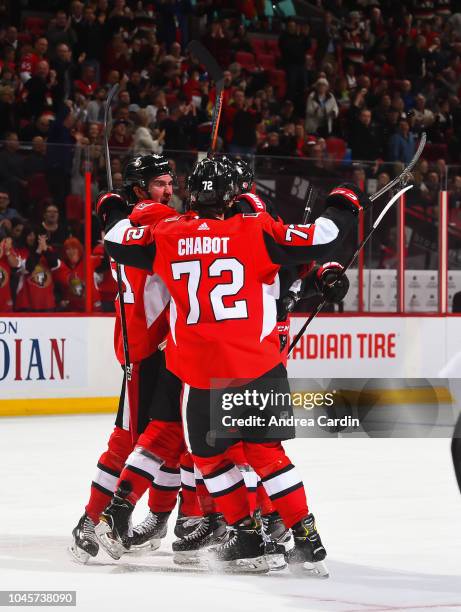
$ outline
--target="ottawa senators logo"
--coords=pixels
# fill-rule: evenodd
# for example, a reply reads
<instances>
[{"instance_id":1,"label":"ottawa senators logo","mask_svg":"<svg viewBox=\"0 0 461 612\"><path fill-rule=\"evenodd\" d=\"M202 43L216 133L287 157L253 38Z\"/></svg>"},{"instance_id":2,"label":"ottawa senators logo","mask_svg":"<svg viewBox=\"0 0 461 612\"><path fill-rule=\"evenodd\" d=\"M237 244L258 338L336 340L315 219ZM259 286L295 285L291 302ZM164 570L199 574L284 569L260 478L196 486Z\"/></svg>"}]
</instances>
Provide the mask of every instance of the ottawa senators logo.
<instances>
[{"instance_id":1,"label":"ottawa senators logo","mask_svg":"<svg viewBox=\"0 0 461 612\"><path fill-rule=\"evenodd\" d=\"M37 265L32 273L29 278L30 282L39 287L39 288L43 288L48 287L51 283L52 278L51 273L40 265Z\"/></svg>"},{"instance_id":2,"label":"ottawa senators logo","mask_svg":"<svg viewBox=\"0 0 461 612\"><path fill-rule=\"evenodd\" d=\"M82 298L84 294L84 285L80 278L76 276L75 277L71 277L69 280L69 284L70 290L72 295L79 298Z\"/></svg>"},{"instance_id":3,"label":"ottawa senators logo","mask_svg":"<svg viewBox=\"0 0 461 612\"><path fill-rule=\"evenodd\" d=\"M0 289L6 286L9 281L9 273L6 269L1 266L0 267Z\"/></svg>"}]
</instances>

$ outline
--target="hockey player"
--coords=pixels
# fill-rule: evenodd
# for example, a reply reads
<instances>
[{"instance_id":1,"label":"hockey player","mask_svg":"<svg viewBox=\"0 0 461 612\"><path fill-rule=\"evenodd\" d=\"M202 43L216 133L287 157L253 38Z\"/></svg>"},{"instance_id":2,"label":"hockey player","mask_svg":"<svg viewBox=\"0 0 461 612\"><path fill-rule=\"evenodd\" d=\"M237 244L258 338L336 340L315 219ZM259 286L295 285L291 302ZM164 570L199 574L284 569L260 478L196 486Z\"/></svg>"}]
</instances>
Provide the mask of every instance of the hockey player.
<instances>
[{"instance_id":1,"label":"hockey player","mask_svg":"<svg viewBox=\"0 0 461 612\"><path fill-rule=\"evenodd\" d=\"M108 448L99 458L96 475L92 483L90 497L82 517L73 531L74 540L70 550L77 560L84 562L97 554L99 547L94 531L94 525L98 522L100 514L110 501L120 472L139 435L145 428L150 418L159 418L173 421L168 424L174 449L170 461L166 461L156 476L156 480L150 488L149 501L150 512L145 521L135 528L132 539L132 545L142 544L148 539L155 545L159 545L159 539L166 534L166 522L175 504L180 484L178 458L183 449L182 432L178 408L170 405L165 399L165 388L157 384L164 361L164 354L158 348L165 338L168 328L166 316L166 307L169 301L169 293L160 278L155 274L121 265L121 273L124 285L124 297L132 375L130 382L124 377L115 427L109 439ZM137 156L129 161L124 170L124 185L131 205L130 218L133 224L155 224L160 220L176 214L168 205L173 193L174 173L165 157L157 155ZM124 360L118 300L114 338L116 355L122 365ZM195 495L186 491L182 512L193 515L198 513ZM117 192L102 195L98 203L99 209L123 198Z\"/></svg>"},{"instance_id":2,"label":"hockey player","mask_svg":"<svg viewBox=\"0 0 461 612\"><path fill-rule=\"evenodd\" d=\"M211 418L220 414L223 398L231 390L258 392L269 384L279 392L289 392L285 369L281 361L276 325L277 274L281 264L302 263L326 254L343 240L348 230L357 223L358 212L369 203L367 197L352 185L344 185L332 191L327 200L328 208L315 224L308 226L284 225L263 212L239 215L224 221L224 213L235 193L235 176L229 176L227 167L218 161L206 159L197 164L189 180L192 210L187 214L163 221L154 228L131 228L119 222L106 236L106 246L112 257L122 263L153 271L162 277L170 292L170 333L166 351L167 367L183 381L182 414L186 442L219 509L233 529L227 540L214 551L222 568L238 571L247 560L246 570L268 571L263 554L263 541L258 526L251 516L241 473L227 457L227 450L236 440L226 438L210 439ZM308 509L303 484L281 445L281 440L293 437L294 431L287 425L269 441L262 430L255 438L254 432L240 429L247 461L261 477L265 488L286 526L292 529L296 545L289 561L296 563L320 563L327 555ZM126 468L122 473L112 502L102 515L98 530L102 536L114 542L121 541L128 528L130 516L139 496L139 475ZM132 455L156 472L163 462L140 442Z\"/></svg>"}]
</instances>

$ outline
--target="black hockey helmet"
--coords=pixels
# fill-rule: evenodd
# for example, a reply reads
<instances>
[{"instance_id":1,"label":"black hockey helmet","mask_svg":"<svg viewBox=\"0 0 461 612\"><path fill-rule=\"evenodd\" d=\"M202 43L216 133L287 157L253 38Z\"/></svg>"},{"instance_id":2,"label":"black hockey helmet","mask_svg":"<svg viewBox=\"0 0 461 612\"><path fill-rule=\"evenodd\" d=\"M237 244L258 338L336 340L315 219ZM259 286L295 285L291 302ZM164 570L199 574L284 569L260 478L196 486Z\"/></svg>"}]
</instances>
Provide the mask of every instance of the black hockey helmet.
<instances>
[{"instance_id":1,"label":"black hockey helmet","mask_svg":"<svg viewBox=\"0 0 461 612\"><path fill-rule=\"evenodd\" d=\"M176 181L176 176L170 165L168 160L165 156L157 154L147 154L149 155L136 156L129 159L125 165L123 172L123 185L129 201L134 204L138 199L133 190L133 186L138 186L143 190L147 191L150 180L156 177L168 174Z\"/></svg>"},{"instance_id":2,"label":"black hockey helmet","mask_svg":"<svg viewBox=\"0 0 461 612\"><path fill-rule=\"evenodd\" d=\"M235 196L238 185L238 176L235 167L231 164L218 158L206 158L196 163L187 181L187 186L190 197L190 207L193 209L203 206L207 206L221 208Z\"/></svg>"},{"instance_id":3,"label":"black hockey helmet","mask_svg":"<svg viewBox=\"0 0 461 612\"><path fill-rule=\"evenodd\" d=\"M227 154L224 154L219 159L233 170L237 171L237 178L236 195L247 192L250 190L254 180L254 173L250 165L245 161L239 158L235 158Z\"/></svg>"}]
</instances>

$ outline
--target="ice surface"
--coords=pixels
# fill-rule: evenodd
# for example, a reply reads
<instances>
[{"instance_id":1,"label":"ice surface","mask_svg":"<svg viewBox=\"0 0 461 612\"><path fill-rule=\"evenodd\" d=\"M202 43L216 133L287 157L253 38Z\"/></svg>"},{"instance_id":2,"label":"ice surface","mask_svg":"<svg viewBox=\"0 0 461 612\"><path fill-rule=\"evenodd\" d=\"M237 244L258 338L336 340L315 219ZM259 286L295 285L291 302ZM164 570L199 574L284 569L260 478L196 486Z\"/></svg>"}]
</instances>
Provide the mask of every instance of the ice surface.
<instances>
[{"instance_id":1,"label":"ice surface","mask_svg":"<svg viewBox=\"0 0 461 612\"><path fill-rule=\"evenodd\" d=\"M461 499L452 470L448 439L300 439L287 444L287 451L302 473L310 504L329 555L327 560L331 575L329 580L294 577L285 572L261 576L230 576L176 572L172 563L169 544L172 533L153 556L125 556L119 563L102 554L91 565L81 566L71 561L66 551L71 531L82 513L97 459L104 448L113 422L113 415L84 415L76 416L0 419L1 490L0 495L0 590L77 590L77 610L216 612L278 611L361 612L440 610L461 610ZM145 505L136 509L136 518L143 519Z\"/></svg>"}]
</instances>

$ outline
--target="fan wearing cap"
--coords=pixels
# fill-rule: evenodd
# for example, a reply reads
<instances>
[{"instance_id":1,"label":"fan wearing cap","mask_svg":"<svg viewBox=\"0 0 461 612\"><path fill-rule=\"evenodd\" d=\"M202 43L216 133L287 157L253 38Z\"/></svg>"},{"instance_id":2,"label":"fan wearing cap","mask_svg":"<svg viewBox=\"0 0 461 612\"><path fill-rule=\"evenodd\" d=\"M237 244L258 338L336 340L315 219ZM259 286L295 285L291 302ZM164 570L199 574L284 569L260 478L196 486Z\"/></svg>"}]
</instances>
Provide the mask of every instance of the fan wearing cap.
<instances>
[{"instance_id":1,"label":"fan wearing cap","mask_svg":"<svg viewBox=\"0 0 461 612\"><path fill-rule=\"evenodd\" d=\"M83 312L85 309L85 297L86 293L85 278L85 262L83 256L83 246L79 240L73 236L64 241L63 248L63 257L58 268L52 272L54 282L62 294L59 306L61 310L72 312ZM92 295L93 310L100 310L101 303L98 290L93 280Z\"/></svg>"},{"instance_id":2,"label":"fan wearing cap","mask_svg":"<svg viewBox=\"0 0 461 612\"><path fill-rule=\"evenodd\" d=\"M114 122L109 143L109 147L113 148L122 149L129 149L132 145L133 139L129 129L129 122L124 119L118 119Z\"/></svg>"},{"instance_id":3,"label":"fan wearing cap","mask_svg":"<svg viewBox=\"0 0 461 612\"><path fill-rule=\"evenodd\" d=\"M332 133L334 120L338 117L339 111L335 97L329 90L330 88L328 80L324 77L320 77L314 84L314 89L307 98L305 128L307 133L321 135L326 137Z\"/></svg>"}]
</instances>

